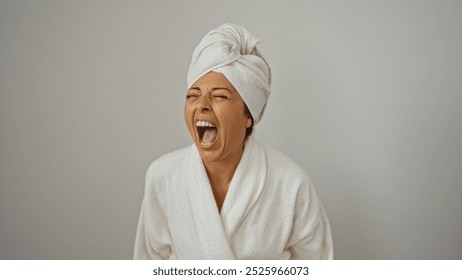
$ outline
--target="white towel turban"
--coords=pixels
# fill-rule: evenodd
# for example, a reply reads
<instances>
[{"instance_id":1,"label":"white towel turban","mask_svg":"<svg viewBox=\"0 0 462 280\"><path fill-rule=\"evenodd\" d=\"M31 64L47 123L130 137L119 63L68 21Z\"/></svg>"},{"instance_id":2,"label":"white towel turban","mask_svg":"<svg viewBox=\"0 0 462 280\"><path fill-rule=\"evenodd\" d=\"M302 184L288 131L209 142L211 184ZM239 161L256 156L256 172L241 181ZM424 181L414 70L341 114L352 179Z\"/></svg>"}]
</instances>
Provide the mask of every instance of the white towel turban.
<instances>
[{"instance_id":1,"label":"white towel turban","mask_svg":"<svg viewBox=\"0 0 462 280\"><path fill-rule=\"evenodd\" d=\"M192 56L192 61L188 73L187 80L188 88L192 86L194 82L207 73L211 71L222 73L233 85L239 93L247 106L256 124L261 120L270 94L271 78L271 71L268 64L256 47L259 39L243 27L231 24L225 24L207 33L195 49Z\"/></svg>"}]
</instances>

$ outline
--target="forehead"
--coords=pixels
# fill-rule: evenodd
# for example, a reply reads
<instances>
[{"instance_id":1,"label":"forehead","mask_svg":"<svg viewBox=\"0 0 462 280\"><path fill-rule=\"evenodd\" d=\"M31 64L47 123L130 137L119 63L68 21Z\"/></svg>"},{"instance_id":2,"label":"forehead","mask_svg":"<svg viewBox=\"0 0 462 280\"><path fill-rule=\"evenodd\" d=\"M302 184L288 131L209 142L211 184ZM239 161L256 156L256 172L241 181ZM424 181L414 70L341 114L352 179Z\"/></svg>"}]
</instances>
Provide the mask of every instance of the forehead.
<instances>
[{"instance_id":1,"label":"forehead","mask_svg":"<svg viewBox=\"0 0 462 280\"><path fill-rule=\"evenodd\" d=\"M203 89L222 88L226 88L233 92L237 92L233 85L229 81L222 73L213 72L209 72L198 79L191 87L192 88L197 87Z\"/></svg>"}]
</instances>

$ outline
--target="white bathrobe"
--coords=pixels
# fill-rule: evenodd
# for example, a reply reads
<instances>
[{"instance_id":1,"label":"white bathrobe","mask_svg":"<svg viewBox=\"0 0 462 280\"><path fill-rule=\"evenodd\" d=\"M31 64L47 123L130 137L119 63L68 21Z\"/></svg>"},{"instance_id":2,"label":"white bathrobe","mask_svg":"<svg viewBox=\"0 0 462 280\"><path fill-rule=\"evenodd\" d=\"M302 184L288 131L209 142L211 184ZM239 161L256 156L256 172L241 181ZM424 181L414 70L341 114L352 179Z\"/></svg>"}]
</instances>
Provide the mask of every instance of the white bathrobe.
<instances>
[{"instance_id":1,"label":"white bathrobe","mask_svg":"<svg viewBox=\"0 0 462 280\"><path fill-rule=\"evenodd\" d=\"M134 259L300 259L333 259L333 247L330 227L326 214L307 174L302 168L280 152L262 145L251 136L246 141L242 158L236 169L220 212L218 210L206 172L197 148L193 145L168 154L154 161L147 170L145 194L142 205L137 232L134 251Z\"/></svg>"}]
</instances>

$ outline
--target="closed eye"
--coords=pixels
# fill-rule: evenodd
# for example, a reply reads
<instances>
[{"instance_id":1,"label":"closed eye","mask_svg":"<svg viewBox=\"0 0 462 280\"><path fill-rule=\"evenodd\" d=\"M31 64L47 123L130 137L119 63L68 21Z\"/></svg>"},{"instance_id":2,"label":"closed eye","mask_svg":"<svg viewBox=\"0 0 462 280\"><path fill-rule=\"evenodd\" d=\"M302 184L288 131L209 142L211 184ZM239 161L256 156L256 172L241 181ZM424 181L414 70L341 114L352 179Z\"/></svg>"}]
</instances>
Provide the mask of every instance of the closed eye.
<instances>
[{"instance_id":1,"label":"closed eye","mask_svg":"<svg viewBox=\"0 0 462 280\"><path fill-rule=\"evenodd\" d=\"M217 95L213 95L213 97L219 100L228 100L231 98L226 95L215 94Z\"/></svg>"},{"instance_id":2,"label":"closed eye","mask_svg":"<svg viewBox=\"0 0 462 280\"><path fill-rule=\"evenodd\" d=\"M198 94L194 94L188 93L186 96L187 99L195 98L199 96Z\"/></svg>"},{"instance_id":3,"label":"closed eye","mask_svg":"<svg viewBox=\"0 0 462 280\"><path fill-rule=\"evenodd\" d=\"M187 99L199 97L201 94L200 89L196 87L192 87L187 91L186 96Z\"/></svg>"}]
</instances>

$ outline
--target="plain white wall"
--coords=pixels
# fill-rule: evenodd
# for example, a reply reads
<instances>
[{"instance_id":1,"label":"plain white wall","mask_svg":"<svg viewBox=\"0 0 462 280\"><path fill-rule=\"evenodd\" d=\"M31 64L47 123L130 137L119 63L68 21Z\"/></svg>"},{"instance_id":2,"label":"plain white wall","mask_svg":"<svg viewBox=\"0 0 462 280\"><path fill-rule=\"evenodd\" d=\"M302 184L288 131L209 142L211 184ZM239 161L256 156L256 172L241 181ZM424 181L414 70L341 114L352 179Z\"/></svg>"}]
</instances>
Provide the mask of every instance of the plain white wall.
<instances>
[{"instance_id":1,"label":"plain white wall","mask_svg":"<svg viewBox=\"0 0 462 280\"><path fill-rule=\"evenodd\" d=\"M288 154L308 171L325 206L333 228L337 259L462 259L462 124L462 1L118 1L2 1L0 5L0 259L128 259L132 257L132 248L144 185L144 174L149 163L158 156L191 143L182 116L187 70L193 49L203 35L226 21L244 25L262 39L261 48L273 69L273 92L264 118L254 131L259 140Z\"/></svg>"}]
</instances>

